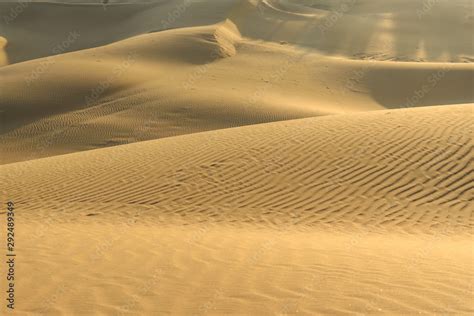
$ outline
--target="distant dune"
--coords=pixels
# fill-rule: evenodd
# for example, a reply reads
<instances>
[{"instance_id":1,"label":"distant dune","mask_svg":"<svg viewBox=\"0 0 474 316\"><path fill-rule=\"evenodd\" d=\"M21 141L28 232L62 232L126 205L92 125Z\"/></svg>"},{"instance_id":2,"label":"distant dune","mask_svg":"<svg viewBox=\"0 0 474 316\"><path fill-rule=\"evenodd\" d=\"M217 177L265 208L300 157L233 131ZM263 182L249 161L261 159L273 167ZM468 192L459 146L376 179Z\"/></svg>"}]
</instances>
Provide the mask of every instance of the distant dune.
<instances>
[{"instance_id":1,"label":"distant dune","mask_svg":"<svg viewBox=\"0 0 474 316\"><path fill-rule=\"evenodd\" d=\"M410 61L469 62L474 58L471 42L474 23L471 0L446 1L400 0L375 1L369 0L211 0L204 1L190 0L109 1L105 6L100 0L78 1L33 1L21 6L17 2L1 0L0 5L0 16L7 17L8 24L2 25L2 32L9 41L7 48L11 63L52 55L52 49L67 38L70 32L77 32L81 34L80 38L63 48L64 52L99 46L136 35L166 29L215 24L228 18L234 21L245 37L272 42L283 41L323 52L328 55L341 55L357 59L397 60Z\"/></svg>"},{"instance_id":2,"label":"distant dune","mask_svg":"<svg viewBox=\"0 0 474 316\"><path fill-rule=\"evenodd\" d=\"M17 253L16 312L22 315L472 315L474 311L473 182L474 55L472 1L374 0L286 0L32 1L0 1L0 190L2 203L14 200ZM6 293L6 282L0 282L0 292Z\"/></svg>"}]
</instances>

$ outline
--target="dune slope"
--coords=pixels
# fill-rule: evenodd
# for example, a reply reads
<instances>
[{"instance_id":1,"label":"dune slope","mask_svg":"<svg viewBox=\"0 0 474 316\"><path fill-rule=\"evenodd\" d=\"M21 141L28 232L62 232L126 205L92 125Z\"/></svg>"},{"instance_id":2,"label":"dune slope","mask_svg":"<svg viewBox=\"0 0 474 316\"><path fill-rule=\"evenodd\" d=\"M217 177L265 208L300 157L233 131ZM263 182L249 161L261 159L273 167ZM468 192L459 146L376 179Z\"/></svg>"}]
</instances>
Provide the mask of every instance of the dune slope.
<instances>
[{"instance_id":1,"label":"dune slope","mask_svg":"<svg viewBox=\"0 0 474 316\"><path fill-rule=\"evenodd\" d=\"M21 268L24 281L18 287L19 294L33 298L21 305L21 312L69 312L209 314L281 313L285 314L384 313L395 314L438 313L469 314L473 312L472 193L472 105L393 110L287 121L193 134L0 166L1 195L15 201L21 226L19 255L26 259ZM43 299L55 296L54 304L44 304ZM77 276L77 266L90 273ZM77 281L73 284L63 282L71 277ZM53 283L43 281L53 274Z\"/></svg>"},{"instance_id":2,"label":"dune slope","mask_svg":"<svg viewBox=\"0 0 474 316\"><path fill-rule=\"evenodd\" d=\"M184 134L252 124L316 116L392 108L465 103L474 102L472 90L474 67L470 64L395 62L361 60L357 61L322 55L297 46L258 41L243 36L234 21L226 20L212 25L183 28L141 35L101 47L15 64L0 68L0 86L9 88L0 90L0 113L2 121L0 128L0 163L7 163Z\"/></svg>"}]
</instances>

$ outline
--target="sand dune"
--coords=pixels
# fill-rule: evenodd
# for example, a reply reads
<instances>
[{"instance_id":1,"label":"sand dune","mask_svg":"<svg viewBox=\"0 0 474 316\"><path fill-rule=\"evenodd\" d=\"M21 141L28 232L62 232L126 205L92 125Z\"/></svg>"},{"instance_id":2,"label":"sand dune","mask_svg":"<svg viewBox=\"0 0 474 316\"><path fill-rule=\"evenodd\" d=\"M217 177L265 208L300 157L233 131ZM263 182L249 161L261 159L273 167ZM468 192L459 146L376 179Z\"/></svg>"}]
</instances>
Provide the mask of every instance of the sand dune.
<instances>
[{"instance_id":1,"label":"sand dune","mask_svg":"<svg viewBox=\"0 0 474 316\"><path fill-rule=\"evenodd\" d=\"M301 214L308 212L308 220L324 219L327 215L331 218L340 212L337 221L355 224L382 224L410 227L427 224L440 227L447 214L456 222L468 224L470 220L468 207L471 182L471 132L472 104L459 106L424 108L311 118L189 135L51 158L22 163L4 165L2 182L13 192L18 192L17 202L59 201L101 203L148 204L178 212L182 204L190 206L190 211L198 206L204 209L222 208L218 217L228 222L245 215L259 217L272 209L289 209L280 214L286 222L292 210L300 210ZM449 206L449 214L439 213L443 205ZM89 186L84 187L79 177L88 178ZM16 172L30 174L28 178L17 177ZM351 212L341 212L347 205L351 206ZM421 219L413 211L419 208ZM358 216L358 208L366 210ZM366 208L375 208L373 212Z\"/></svg>"},{"instance_id":2,"label":"sand dune","mask_svg":"<svg viewBox=\"0 0 474 316\"><path fill-rule=\"evenodd\" d=\"M2 34L8 41L6 49L10 63L103 45L143 33L168 29L213 24L229 18L236 23L244 36L259 40L272 41L284 41L317 50L328 55L339 55L357 59L373 58L379 60L458 62L471 62L474 57L471 44L473 23L472 12L472 0L444 1L427 2L422 0L389 0L375 2L371 0L306 1L296 0L276 0L146 1L111 1L105 6L99 1L34 1L20 6L17 2L5 1L0 2L0 16L6 17L8 22L3 25ZM72 41L67 41L71 33L80 34ZM116 27L116 20L120 21L120 27ZM69 44L61 45L65 41Z\"/></svg>"},{"instance_id":3,"label":"sand dune","mask_svg":"<svg viewBox=\"0 0 474 316\"><path fill-rule=\"evenodd\" d=\"M23 233L32 229L35 233L25 239L20 256L30 259L42 253L42 265L33 260L23 263L24 271L37 270L36 282L20 284L19 293L33 299L22 304L22 312L40 312L41 297L49 297L64 286L55 303L47 307L50 312L113 313L124 312L129 304L135 313L223 314L262 313L377 313L402 314L447 312L457 314L472 313L472 220L470 202L472 195L472 105L454 106L382 111L296 120L194 134L0 166L1 180L10 198L16 200ZM93 273L77 278L75 284L63 282L73 277L77 265L94 267ZM38 245L34 237L50 224L55 230ZM140 283L157 282L141 295ZM58 270L53 282L37 282ZM118 229L128 233L113 238ZM76 295L90 304L75 301Z\"/></svg>"},{"instance_id":4,"label":"sand dune","mask_svg":"<svg viewBox=\"0 0 474 316\"><path fill-rule=\"evenodd\" d=\"M216 24L145 34L102 47L35 60L0 68L0 86L10 87L0 91L0 109L3 119L0 147L5 153L0 157L0 162L5 163L172 136L216 129L291 119L390 108L467 103L472 102L473 66L469 64L430 63L404 63L356 61L321 55L295 46L256 41L242 36L236 25L230 19ZM21 93L27 86L28 93Z\"/></svg>"},{"instance_id":5,"label":"sand dune","mask_svg":"<svg viewBox=\"0 0 474 316\"><path fill-rule=\"evenodd\" d=\"M474 314L473 189L473 165L474 69L472 1L372 0L139 0L0 1L0 201L15 201L16 277L17 315L467 315ZM6 282L0 282L0 292L6 293Z\"/></svg>"},{"instance_id":6,"label":"sand dune","mask_svg":"<svg viewBox=\"0 0 474 316\"><path fill-rule=\"evenodd\" d=\"M148 205L174 213L219 208L218 219L231 222L249 216L259 222L267 212L273 213L265 224L277 224L275 217L282 217L279 222L283 224L291 220L292 212L299 210L302 224L331 222L336 218L336 223L393 226L397 228L443 228L444 221L451 219L469 232L470 216L469 204L472 176L470 151L471 144L473 105L454 106L386 111L295 120L201 133L127 145L112 148L6 165L2 168L3 182L19 203L42 203L41 201L138 204ZM18 177L17 174L27 173L29 178ZM167 211L154 213L163 217ZM82 185L86 178L89 186ZM351 210L343 211L349 204Z\"/></svg>"}]
</instances>

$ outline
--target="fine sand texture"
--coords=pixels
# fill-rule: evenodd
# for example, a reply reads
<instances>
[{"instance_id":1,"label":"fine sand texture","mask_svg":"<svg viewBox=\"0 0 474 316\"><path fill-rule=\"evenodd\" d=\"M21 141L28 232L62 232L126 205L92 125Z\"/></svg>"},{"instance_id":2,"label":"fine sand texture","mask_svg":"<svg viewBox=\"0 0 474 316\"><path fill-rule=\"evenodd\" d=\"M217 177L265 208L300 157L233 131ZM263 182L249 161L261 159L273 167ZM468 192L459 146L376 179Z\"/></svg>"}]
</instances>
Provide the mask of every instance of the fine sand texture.
<instances>
[{"instance_id":1,"label":"fine sand texture","mask_svg":"<svg viewBox=\"0 0 474 316\"><path fill-rule=\"evenodd\" d=\"M21 311L34 313L85 314L232 314L397 314L469 314L473 312L472 192L471 121L473 106L458 106L395 110L294 120L193 134L0 166L1 181L9 198L16 202L19 240L18 256L22 262L17 272L24 281L18 284L17 295L28 299L19 303Z\"/></svg>"},{"instance_id":2,"label":"fine sand texture","mask_svg":"<svg viewBox=\"0 0 474 316\"><path fill-rule=\"evenodd\" d=\"M473 1L467 0L448 1L400 0L140 0L0 1L0 229L6 237L6 202L15 204L15 315L474 315L474 177L473 146L474 92ZM4 277L0 283L0 316L10 312L5 303L7 284ZM0 275L7 275L8 264L0 264Z\"/></svg>"}]
</instances>

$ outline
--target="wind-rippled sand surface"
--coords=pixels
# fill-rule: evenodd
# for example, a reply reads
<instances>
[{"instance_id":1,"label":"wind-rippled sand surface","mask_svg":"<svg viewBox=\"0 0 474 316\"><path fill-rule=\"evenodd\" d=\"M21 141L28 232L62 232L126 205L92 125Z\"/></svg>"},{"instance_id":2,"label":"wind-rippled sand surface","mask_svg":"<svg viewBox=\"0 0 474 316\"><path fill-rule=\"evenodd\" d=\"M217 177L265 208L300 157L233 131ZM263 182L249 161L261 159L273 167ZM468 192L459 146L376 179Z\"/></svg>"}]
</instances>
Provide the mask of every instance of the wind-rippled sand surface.
<instances>
[{"instance_id":1,"label":"wind-rippled sand surface","mask_svg":"<svg viewBox=\"0 0 474 316\"><path fill-rule=\"evenodd\" d=\"M280 0L172 1L110 1L106 6L94 1L46 2L0 2L0 51L0 188L2 203L14 200L16 212L16 313L20 315L172 315L470 315L474 313L473 182L473 21L471 1L438 1L427 6L425 1L331 1Z\"/></svg>"}]
</instances>

